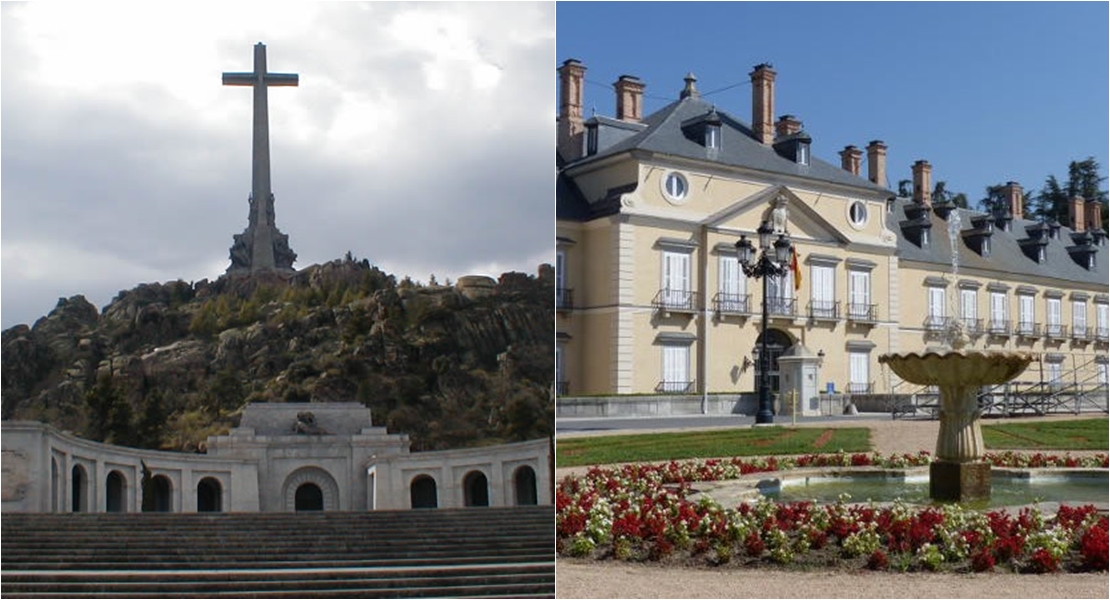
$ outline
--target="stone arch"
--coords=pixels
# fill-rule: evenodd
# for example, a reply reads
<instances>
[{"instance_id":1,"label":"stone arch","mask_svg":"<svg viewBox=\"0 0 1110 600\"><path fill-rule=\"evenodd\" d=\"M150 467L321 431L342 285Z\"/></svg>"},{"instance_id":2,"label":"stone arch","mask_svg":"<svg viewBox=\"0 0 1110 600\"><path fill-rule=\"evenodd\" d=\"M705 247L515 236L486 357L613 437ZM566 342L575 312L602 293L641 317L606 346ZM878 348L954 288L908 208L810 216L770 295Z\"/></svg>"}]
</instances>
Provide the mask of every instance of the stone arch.
<instances>
[{"instance_id":1,"label":"stone arch","mask_svg":"<svg viewBox=\"0 0 1110 600\"><path fill-rule=\"evenodd\" d=\"M756 339L755 348L755 366L753 373L755 378L754 389L758 390L760 385L760 374L764 364L759 355L762 347L763 336L767 335L768 365L769 363L768 376L769 382L772 393L776 393L780 390L778 358L793 346L794 341L789 334L781 330L773 328L768 328L765 334L761 333Z\"/></svg>"},{"instance_id":2,"label":"stone arch","mask_svg":"<svg viewBox=\"0 0 1110 600\"><path fill-rule=\"evenodd\" d=\"M198 482L197 489L197 512L222 512L222 497L223 491L221 482L217 479L213 477L204 477Z\"/></svg>"},{"instance_id":3,"label":"stone arch","mask_svg":"<svg viewBox=\"0 0 1110 600\"><path fill-rule=\"evenodd\" d=\"M437 485L435 479L431 476L424 473L413 478L410 484L410 494L411 508L415 509L430 508L438 508L438 500Z\"/></svg>"},{"instance_id":4,"label":"stone arch","mask_svg":"<svg viewBox=\"0 0 1110 600\"><path fill-rule=\"evenodd\" d=\"M105 481L106 509L107 512L127 512L127 483L126 478L119 470L112 470L107 476Z\"/></svg>"},{"instance_id":5,"label":"stone arch","mask_svg":"<svg viewBox=\"0 0 1110 600\"><path fill-rule=\"evenodd\" d=\"M318 487L322 496L322 506L324 511L334 511L339 509L339 489L335 480L328 471L318 467L303 467L292 472L286 479L283 485L282 497L284 498L284 509L291 512L296 510L297 501L297 492L305 483L310 483Z\"/></svg>"},{"instance_id":6,"label":"stone arch","mask_svg":"<svg viewBox=\"0 0 1110 600\"><path fill-rule=\"evenodd\" d=\"M88 477L85 468L79 464L75 464L71 471L71 508L72 512L86 512L89 510L88 501Z\"/></svg>"},{"instance_id":7,"label":"stone arch","mask_svg":"<svg viewBox=\"0 0 1110 600\"><path fill-rule=\"evenodd\" d=\"M464 503L465 506L489 506L489 491L488 478L480 469L468 472L463 479Z\"/></svg>"},{"instance_id":8,"label":"stone arch","mask_svg":"<svg viewBox=\"0 0 1110 600\"><path fill-rule=\"evenodd\" d=\"M298 486L294 495L295 511L322 511L324 507L324 501L323 492L317 484L312 482L306 482Z\"/></svg>"},{"instance_id":9,"label":"stone arch","mask_svg":"<svg viewBox=\"0 0 1110 600\"><path fill-rule=\"evenodd\" d=\"M164 474L159 474L152 477L144 487L143 494L143 512L173 512L173 484L170 478Z\"/></svg>"},{"instance_id":10,"label":"stone arch","mask_svg":"<svg viewBox=\"0 0 1110 600\"><path fill-rule=\"evenodd\" d=\"M534 469L527 465L522 465L515 470L513 475L514 495L515 505L534 505L538 504L538 495L536 475Z\"/></svg>"}]
</instances>

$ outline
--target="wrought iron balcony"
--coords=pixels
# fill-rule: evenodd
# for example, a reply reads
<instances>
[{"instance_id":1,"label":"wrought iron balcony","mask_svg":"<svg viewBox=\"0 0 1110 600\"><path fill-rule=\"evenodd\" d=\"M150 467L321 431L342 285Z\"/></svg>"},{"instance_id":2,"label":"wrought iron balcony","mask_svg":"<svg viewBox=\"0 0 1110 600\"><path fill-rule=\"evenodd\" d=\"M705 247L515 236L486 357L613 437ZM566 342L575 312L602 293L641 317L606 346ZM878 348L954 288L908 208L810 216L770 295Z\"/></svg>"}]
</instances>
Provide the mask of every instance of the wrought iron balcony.
<instances>
[{"instance_id":1,"label":"wrought iron balcony","mask_svg":"<svg viewBox=\"0 0 1110 600\"><path fill-rule=\"evenodd\" d=\"M566 288L556 288L556 309L561 310L571 310L573 307L573 290Z\"/></svg>"},{"instance_id":2,"label":"wrought iron balcony","mask_svg":"<svg viewBox=\"0 0 1110 600\"><path fill-rule=\"evenodd\" d=\"M1009 336L1011 326L1009 320L999 320L991 319L988 324L988 332L990 335L1002 337Z\"/></svg>"},{"instance_id":3,"label":"wrought iron balcony","mask_svg":"<svg viewBox=\"0 0 1110 600\"><path fill-rule=\"evenodd\" d=\"M1084 325L1074 325L1072 328L1072 339L1078 341L1090 341L1090 328Z\"/></svg>"},{"instance_id":4,"label":"wrought iron balcony","mask_svg":"<svg viewBox=\"0 0 1110 600\"><path fill-rule=\"evenodd\" d=\"M767 299L767 308L769 316L782 316L793 317L796 313L796 299L792 298L776 298L772 297Z\"/></svg>"},{"instance_id":5,"label":"wrought iron balcony","mask_svg":"<svg viewBox=\"0 0 1110 600\"><path fill-rule=\"evenodd\" d=\"M661 289L652 300L652 307L663 312L694 313L698 311L697 292L682 290Z\"/></svg>"},{"instance_id":6,"label":"wrought iron balcony","mask_svg":"<svg viewBox=\"0 0 1110 600\"><path fill-rule=\"evenodd\" d=\"M689 394L695 392L695 381L660 381L655 388L655 392L660 393Z\"/></svg>"},{"instance_id":7,"label":"wrought iron balcony","mask_svg":"<svg viewBox=\"0 0 1110 600\"><path fill-rule=\"evenodd\" d=\"M1054 324L1050 323L1045 325L1044 329L1046 339L1062 340L1067 338L1067 326L1062 324Z\"/></svg>"},{"instance_id":8,"label":"wrought iron balcony","mask_svg":"<svg viewBox=\"0 0 1110 600\"><path fill-rule=\"evenodd\" d=\"M926 331L933 332L941 332L947 330L950 320L948 317L934 315L930 315L925 318L923 325Z\"/></svg>"},{"instance_id":9,"label":"wrought iron balcony","mask_svg":"<svg viewBox=\"0 0 1110 600\"><path fill-rule=\"evenodd\" d=\"M751 313L751 308L750 295L726 293L722 292L717 294L713 297L714 310L719 314L724 314L743 315Z\"/></svg>"},{"instance_id":10,"label":"wrought iron balcony","mask_svg":"<svg viewBox=\"0 0 1110 600\"><path fill-rule=\"evenodd\" d=\"M1040 337L1041 324L1033 322L1023 321L1018 321L1015 332L1018 336L1027 337Z\"/></svg>"},{"instance_id":11,"label":"wrought iron balcony","mask_svg":"<svg viewBox=\"0 0 1110 600\"><path fill-rule=\"evenodd\" d=\"M877 311L877 304L848 303L847 308L847 317L849 321L868 323L878 322Z\"/></svg>"},{"instance_id":12,"label":"wrought iron balcony","mask_svg":"<svg viewBox=\"0 0 1110 600\"><path fill-rule=\"evenodd\" d=\"M965 317L961 317L960 319L963 325L965 332L970 336L977 336L983 334L983 320L979 318Z\"/></svg>"},{"instance_id":13,"label":"wrought iron balcony","mask_svg":"<svg viewBox=\"0 0 1110 600\"><path fill-rule=\"evenodd\" d=\"M874 389L874 383L872 382L863 383L855 382L851 382L846 385L847 394L872 394Z\"/></svg>"},{"instance_id":14,"label":"wrought iron balcony","mask_svg":"<svg viewBox=\"0 0 1110 600\"><path fill-rule=\"evenodd\" d=\"M821 301L811 300L807 306L808 316L811 320L821 320L834 321L839 319L840 301Z\"/></svg>"},{"instance_id":15,"label":"wrought iron balcony","mask_svg":"<svg viewBox=\"0 0 1110 600\"><path fill-rule=\"evenodd\" d=\"M1110 329L1103 327L1096 328L1095 337L1096 341L1107 342L1110 338Z\"/></svg>"},{"instance_id":16,"label":"wrought iron balcony","mask_svg":"<svg viewBox=\"0 0 1110 600\"><path fill-rule=\"evenodd\" d=\"M556 396L564 396L568 394L569 386L569 381L556 381L555 384L555 390Z\"/></svg>"}]
</instances>

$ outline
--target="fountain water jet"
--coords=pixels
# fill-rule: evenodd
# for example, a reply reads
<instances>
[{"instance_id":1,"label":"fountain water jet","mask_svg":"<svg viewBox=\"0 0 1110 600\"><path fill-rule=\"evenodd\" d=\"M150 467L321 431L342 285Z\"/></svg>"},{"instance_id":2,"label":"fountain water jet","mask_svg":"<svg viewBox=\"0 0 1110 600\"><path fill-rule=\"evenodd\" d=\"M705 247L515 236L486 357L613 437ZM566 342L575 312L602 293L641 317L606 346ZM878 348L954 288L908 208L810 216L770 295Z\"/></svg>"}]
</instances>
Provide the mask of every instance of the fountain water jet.
<instances>
[{"instance_id":1,"label":"fountain water jet","mask_svg":"<svg viewBox=\"0 0 1110 600\"><path fill-rule=\"evenodd\" d=\"M936 449L936 459L930 466L930 497L937 500L962 502L990 498L990 465L981 460L984 450L979 420L981 413L976 400L980 387L1008 382L1021 374L1032 360L1032 355L1025 353L965 350L969 342L961 317L948 318L942 347L922 353L888 354L879 357L879 363L888 365L901 379L915 384L937 386L940 392L940 427ZM952 277L954 286L959 267L958 252L960 216L958 208L948 215L948 230L952 251ZM956 303L952 302L953 314L960 314Z\"/></svg>"}]
</instances>

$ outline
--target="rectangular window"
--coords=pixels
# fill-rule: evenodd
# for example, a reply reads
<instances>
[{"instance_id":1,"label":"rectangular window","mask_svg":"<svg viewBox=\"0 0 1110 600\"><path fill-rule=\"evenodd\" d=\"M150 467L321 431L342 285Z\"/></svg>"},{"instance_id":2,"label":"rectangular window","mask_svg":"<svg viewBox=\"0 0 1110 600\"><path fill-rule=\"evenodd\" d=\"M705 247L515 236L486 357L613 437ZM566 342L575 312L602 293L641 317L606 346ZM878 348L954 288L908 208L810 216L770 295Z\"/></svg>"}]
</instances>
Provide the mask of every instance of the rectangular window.
<instances>
[{"instance_id":1,"label":"rectangular window","mask_svg":"<svg viewBox=\"0 0 1110 600\"><path fill-rule=\"evenodd\" d=\"M1007 298L1006 294L1002 292L990 292L990 315L991 320L990 327L991 332L996 333L1006 333L1009 329Z\"/></svg>"},{"instance_id":2,"label":"rectangular window","mask_svg":"<svg viewBox=\"0 0 1110 600\"><path fill-rule=\"evenodd\" d=\"M925 326L929 329L939 329L943 328L945 321L945 289L941 287L928 287L928 319Z\"/></svg>"},{"instance_id":3,"label":"rectangular window","mask_svg":"<svg viewBox=\"0 0 1110 600\"><path fill-rule=\"evenodd\" d=\"M1108 312L1110 312L1110 306L1101 303L1096 305L1096 325L1097 329L1096 334L1099 339L1105 341L1108 337L1110 325L1108 322Z\"/></svg>"},{"instance_id":4,"label":"rectangular window","mask_svg":"<svg viewBox=\"0 0 1110 600\"><path fill-rule=\"evenodd\" d=\"M1028 333L1034 333L1035 315L1035 306L1034 297L1030 295L1019 295L1019 332Z\"/></svg>"},{"instance_id":5,"label":"rectangular window","mask_svg":"<svg viewBox=\"0 0 1110 600\"><path fill-rule=\"evenodd\" d=\"M768 309L770 314L787 315L794 315L794 301L793 294L794 290L793 277L793 273L788 270L784 275L777 277L771 276L766 279L767 285L767 289Z\"/></svg>"},{"instance_id":6,"label":"rectangular window","mask_svg":"<svg viewBox=\"0 0 1110 600\"><path fill-rule=\"evenodd\" d=\"M1075 335L1081 335L1085 332L1087 323L1086 318L1086 303L1083 301L1073 301L1072 313L1073 319L1072 327Z\"/></svg>"},{"instance_id":7,"label":"rectangular window","mask_svg":"<svg viewBox=\"0 0 1110 600\"><path fill-rule=\"evenodd\" d=\"M856 318L874 318L871 314L870 283L870 272L857 270L849 270L849 316Z\"/></svg>"},{"instance_id":8,"label":"rectangular window","mask_svg":"<svg viewBox=\"0 0 1110 600\"><path fill-rule=\"evenodd\" d=\"M1062 374L1062 367L1063 363L1058 361L1047 361L1044 363L1045 367L1045 377L1051 388L1061 386Z\"/></svg>"},{"instance_id":9,"label":"rectangular window","mask_svg":"<svg viewBox=\"0 0 1110 600\"><path fill-rule=\"evenodd\" d=\"M568 306L569 295L566 289L566 255L564 250L557 250L556 257L556 307L560 308Z\"/></svg>"},{"instance_id":10,"label":"rectangular window","mask_svg":"<svg viewBox=\"0 0 1110 600\"><path fill-rule=\"evenodd\" d=\"M961 316L964 320L966 325L970 326L977 318L977 295L975 290L969 289L960 289L961 305Z\"/></svg>"},{"instance_id":11,"label":"rectangular window","mask_svg":"<svg viewBox=\"0 0 1110 600\"><path fill-rule=\"evenodd\" d=\"M663 251L663 269L662 286L664 290L664 302L666 306L681 307L686 307L691 304L689 291L690 287L690 253Z\"/></svg>"},{"instance_id":12,"label":"rectangular window","mask_svg":"<svg viewBox=\"0 0 1110 600\"><path fill-rule=\"evenodd\" d=\"M865 352L849 352L849 378L848 393L870 393L869 362L869 353Z\"/></svg>"},{"instance_id":13,"label":"rectangular window","mask_svg":"<svg viewBox=\"0 0 1110 600\"><path fill-rule=\"evenodd\" d=\"M718 305L716 309L727 312L749 312L746 303L746 278L741 271L739 262L735 256L721 255L719 259L718 280Z\"/></svg>"},{"instance_id":14,"label":"rectangular window","mask_svg":"<svg viewBox=\"0 0 1110 600\"><path fill-rule=\"evenodd\" d=\"M1097 378L1098 384L1103 385L1108 385L1108 364L1104 362L1096 363L1097 374Z\"/></svg>"},{"instance_id":15,"label":"rectangular window","mask_svg":"<svg viewBox=\"0 0 1110 600\"><path fill-rule=\"evenodd\" d=\"M1059 336L1064 334L1062 323L1061 308L1061 299L1057 298L1048 298L1046 302L1046 320L1045 333L1050 336Z\"/></svg>"},{"instance_id":16,"label":"rectangular window","mask_svg":"<svg viewBox=\"0 0 1110 600\"><path fill-rule=\"evenodd\" d=\"M835 304L834 267L816 264L811 266L810 272L811 276L811 309L814 317L825 318L836 318Z\"/></svg>"},{"instance_id":17,"label":"rectangular window","mask_svg":"<svg viewBox=\"0 0 1110 600\"><path fill-rule=\"evenodd\" d=\"M692 384L689 380L689 345L665 344L662 347L662 383L659 391L675 393L687 393Z\"/></svg>"}]
</instances>

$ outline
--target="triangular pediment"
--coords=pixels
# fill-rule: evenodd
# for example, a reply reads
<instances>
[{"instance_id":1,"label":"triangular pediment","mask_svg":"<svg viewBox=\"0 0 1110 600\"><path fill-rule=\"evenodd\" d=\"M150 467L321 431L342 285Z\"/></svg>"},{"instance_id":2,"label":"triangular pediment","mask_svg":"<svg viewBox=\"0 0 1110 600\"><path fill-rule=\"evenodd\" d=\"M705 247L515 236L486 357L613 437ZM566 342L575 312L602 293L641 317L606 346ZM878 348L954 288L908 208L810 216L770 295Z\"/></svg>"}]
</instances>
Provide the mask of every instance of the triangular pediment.
<instances>
[{"instance_id":1,"label":"triangular pediment","mask_svg":"<svg viewBox=\"0 0 1110 600\"><path fill-rule=\"evenodd\" d=\"M774 212L777 205L784 204L786 211L785 222L786 232L793 238L845 244L850 242L848 237L813 208L800 198L786 186L780 185L769 187L742 199L708 216L700 222L703 226L722 229L750 230L764 220L773 222L775 217ZM829 202L836 202L830 198Z\"/></svg>"}]
</instances>

